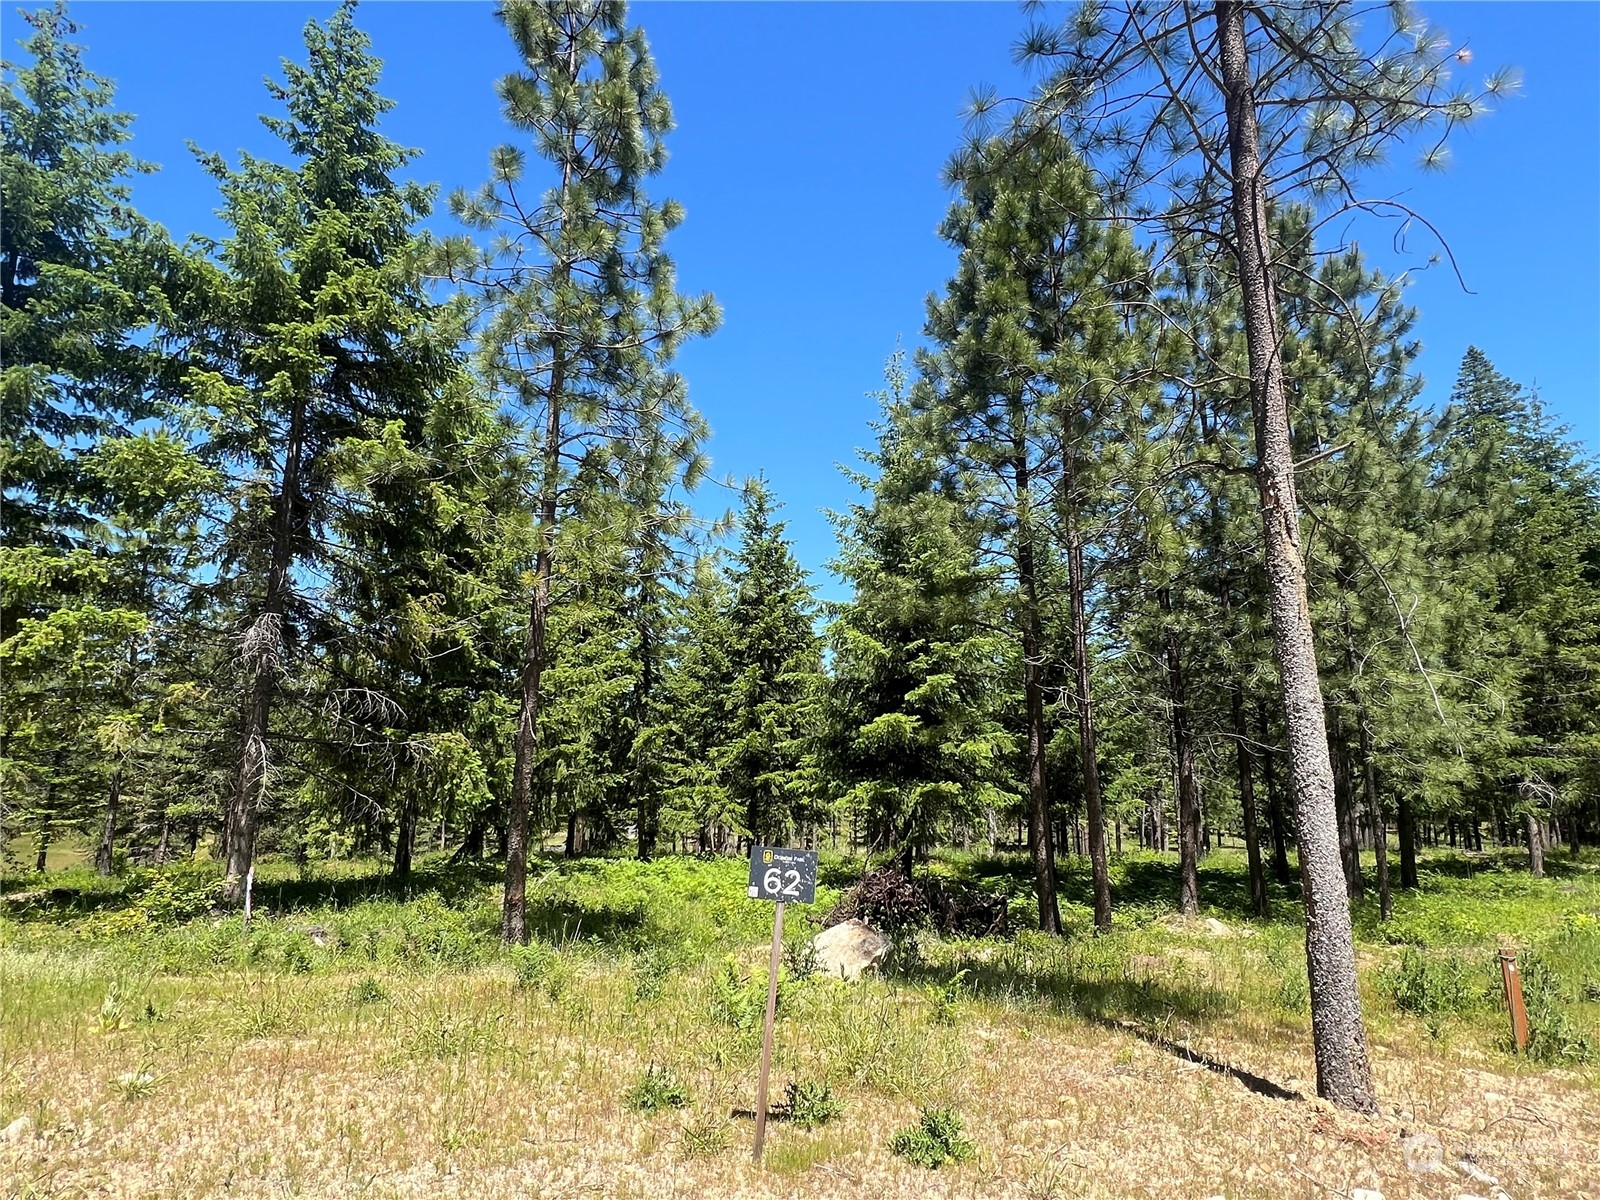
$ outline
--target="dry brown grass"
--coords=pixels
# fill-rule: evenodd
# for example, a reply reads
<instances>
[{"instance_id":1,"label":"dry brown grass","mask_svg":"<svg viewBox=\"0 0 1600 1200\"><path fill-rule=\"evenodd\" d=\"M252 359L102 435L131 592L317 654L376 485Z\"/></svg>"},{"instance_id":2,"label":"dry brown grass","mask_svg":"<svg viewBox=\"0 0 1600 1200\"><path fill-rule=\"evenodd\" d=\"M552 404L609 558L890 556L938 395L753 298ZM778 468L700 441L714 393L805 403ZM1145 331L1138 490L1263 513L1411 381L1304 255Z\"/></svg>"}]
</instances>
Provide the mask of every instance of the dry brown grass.
<instances>
[{"instance_id":1,"label":"dry brown grass","mask_svg":"<svg viewBox=\"0 0 1600 1200\"><path fill-rule=\"evenodd\" d=\"M1400 1138L1420 1132L1438 1138L1449 1165L1468 1154L1516 1200L1564 1200L1600 1194L1600 1094L1587 1076L1521 1069L1468 1043L1452 1046L1385 1029L1375 1049L1384 1115L1352 1118L1311 1099L1279 1099L1252 1089L1310 1092L1306 1034L1292 1019L1234 1014L1225 1023L1126 1027L970 998L942 1013L926 992L885 984L808 984L791 995L780 1033L776 1078L827 1078L847 1104L843 1118L814 1132L774 1125L764 1167L749 1162L750 1121L731 1115L754 1097L755 1033L722 1025L710 1013L710 968L668 980L659 996L640 999L632 970L597 960L578 962L561 985L520 990L503 968L428 977L378 976L385 1000L362 999L355 975L123 977L111 959L12 953L0 957L5 1000L0 1125L26 1116L30 1126L0 1147L0 1190L12 1197L844 1197L1133 1197L1326 1198L1368 1186L1391 1200L1493 1193L1459 1172L1422 1176L1407 1168ZM974 1162L930 1172L896 1159L885 1146L895 1130L915 1120L917 1103L954 1104L980 1150ZM668 1064L692 1089L691 1107L649 1117L626 1110L622 1095L649 1062Z\"/></svg>"}]
</instances>

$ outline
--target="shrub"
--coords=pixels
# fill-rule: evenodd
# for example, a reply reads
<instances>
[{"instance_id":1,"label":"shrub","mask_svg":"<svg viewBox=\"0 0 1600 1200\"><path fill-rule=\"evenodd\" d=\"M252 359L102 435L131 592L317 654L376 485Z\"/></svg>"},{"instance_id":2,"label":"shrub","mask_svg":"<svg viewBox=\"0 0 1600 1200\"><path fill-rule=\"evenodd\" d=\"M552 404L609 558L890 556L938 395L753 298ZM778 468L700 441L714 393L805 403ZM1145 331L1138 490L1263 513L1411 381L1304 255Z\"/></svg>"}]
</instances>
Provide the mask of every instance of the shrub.
<instances>
[{"instance_id":1,"label":"shrub","mask_svg":"<svg viewBox=\"0 0 1600 1200\"><path fill-rule=\"evenodd\" d=\"M913 1163L931 1169L939 1169L946 1161L965 1162L975 1154L975 1146L964 1136L962 1119L952 1109L944 1107L923 1108L917 1125L897 1132L891 1140L890 1147L893 1152Z\"/></svg>"},{"instance_id":2,"label":"shrub","mask_svg":"<svg viewBox=\"0 0 1600 1200\"><path fill-rule=\"evenodd\" d=\"M556 959L555 952L548 946L537 942L524 945L511 947L506 953L518 987L525 990L535 987L550 975Z\"/></svg>"},{"instance_id":3,"label":"shrub","mask_svg":"<svg viewBox=\"0 0 1600 1200\"><path fill-rule=\"evenodd\" d=\"M1386 983L1398 1009L1427 1019L1462 1014L1482 1005L1487 993L1487 977L1480 968L1475 968L1468 960L1456 954L1445 958L1434 958L1413 946L1407 946L1398 967L1387 975Z\"/></svg>"},{"instance_id":4,"label":"shrub","mask_svg":"<svg viewBox=\"0 0 1600 1200\"><path fill-rule=\"evenodd\" d=\"M1590 1062L1596 1055L1597 1049L1594 1038L1578 1025L1565 1006L1570 994L1561 977L1543 954L1530 952L1524 955L1520 966L1529 1027L1528 1056L1535 1061L1569 1064Z\"/></svg>"},{"instance_id":5,"label":"shrub","mask_svg":"<svg viewBox=\"0 0 1600 1200\"><path fill-rule=\"evenodd\" d=\"M798 1127L804 1129L812 1129L825 1124L841 1115L843 1111L843 1104L833 1094L827 1082L804 1082L792 1081L787 1084L785 1095L790 1121Z\"/></svg>"},{"instance_id":6,"label":"shrub","mask_svg":"<svg viewBox=\"0 0 1600 1200\"><path fill-rule=\"evenodd\" d=\"M624 1096L625 1105L634 1110L645 1113L654 1113L668 1108L675 1109L685 1107L689 1101L688 1090L669 1068L651 1064Z\"/></svg>"},{"instance_id":7,"label":"shrub","mask_svg":"<svg viewBox=\"0 0 1600 1200\"><path fill-rule=\"evenodd\" d=\"M351 1001L357 1005L367 1005L381 1003L389 999L388 993L375 977L369 975L362 978L351 988Z\"/></svg>"}]
</instances>

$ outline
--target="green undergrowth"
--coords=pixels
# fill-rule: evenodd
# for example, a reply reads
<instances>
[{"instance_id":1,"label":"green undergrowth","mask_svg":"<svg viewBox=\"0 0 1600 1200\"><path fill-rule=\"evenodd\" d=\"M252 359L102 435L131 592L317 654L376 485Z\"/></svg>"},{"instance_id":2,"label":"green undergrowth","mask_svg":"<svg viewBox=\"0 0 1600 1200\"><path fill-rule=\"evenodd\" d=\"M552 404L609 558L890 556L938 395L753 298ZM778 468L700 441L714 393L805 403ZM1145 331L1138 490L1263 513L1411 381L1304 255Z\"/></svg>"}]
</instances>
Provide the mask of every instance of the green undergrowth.
<instances>
[{"instance_id":1,"label":"green undergrowth","mask_svg":"<svg viewBox=\"0 0 1600 1200\"><path fill-rule=\"evenodd\" d=\"M126 980L212 975L278 979L337 977L342 1004L380 1009L404 991L404 976L488 973L536 1003L569 1004L598 978L636 1013L688 1005L735 1057L759 1039L773 907L746 897L744 860L668 857L645 863L623 858L535 859L528 880L530 945L508 949L499 944L499 877L494 866L425 859L405 887L393 885L379 862L263 863L255 883L253 920L218 909L220 877L208 862L102 878L82 867L0 880L6 895L0 930L7 956L47 957L55 968ZM1175 916L1176 868L1172 858L1134 851L1112 859L1116 920L1110 935L1093 934L1087 865L1076 859L1062 863L1063 938L1028 930L1033 902L1026 856L946 853L923 868L961 887L1007 899L1013 931L993 938L940 937L925 929L898 936L883 988L836 1012L835 985L814 977L808 939L860 869L851 859L825 856L816 904L790 906L780 984L780 1012L812 1015L834 1032L830 1077L921 1101L957 1068L964 1023L1030 1014L1136 1027L1159 1039L1246 1026L1265 1036L1301 1037L1309 1020L1300 908L1293 889L1272 885L1270 919L1252 919L1242 853L1215 851L1201 862L1202 912L1196 920ZM1519 950L1536 1062L1580 1066L1600 1058L1600 860L1553 855L1548 879L1532 880L1514 854L1425 856L1418 890L1395 892L1394 918L1381 923L1371 894L1355 910L1366 1013L1378 1040L1471 1041L1505 1053L1509 1042L1496 950L1506 944ZM114 1019L136 1021L147 1015L125 985ZM472 1031L441 1028L437 1045ZM914 1001L914 1024L898 1015L908 998ZM916 1062L888 1070L897 1053ZM255 1018L276 1020L269 1005Z\"/></svg>"}]
</instances>

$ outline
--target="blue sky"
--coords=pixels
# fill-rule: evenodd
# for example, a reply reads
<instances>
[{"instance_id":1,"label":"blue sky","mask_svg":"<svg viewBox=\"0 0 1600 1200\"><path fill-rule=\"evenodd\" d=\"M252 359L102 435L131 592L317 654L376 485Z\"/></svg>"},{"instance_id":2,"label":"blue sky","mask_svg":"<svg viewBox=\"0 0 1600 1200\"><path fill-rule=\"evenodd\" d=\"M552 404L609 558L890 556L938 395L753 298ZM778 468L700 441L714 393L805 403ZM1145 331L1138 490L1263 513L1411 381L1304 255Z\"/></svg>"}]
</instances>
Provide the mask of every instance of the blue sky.
<instances>
[{"instance_id":1,"label":"blue sky","mask_svg":"<svg viewBox=\"0 0 1600 1200\"><path fill-rule=\"evenodd\" d=\"M1026 19L1012 3L687 3L653 0L633 4L631 18L646 28L680 127L668 139L672 162L652 193L682 200L689 218L669 242L685 289L714 291L727 314L723 330L684 351L678 363L715 434L710 447L717 473L769 475L802 560L830 598L843 594L822 572L834 540L820 509L846 505L853 492L834 468L867 442L884 362L898 342L916 344L926 295L943 284L953 260L934 232L948 202L939 169L961 135L961 109L974 84L1023 87L1010 50ZM1408 297L1419 309L1425 400L1443 400L1466 346L1477 343L1505 374L1535 387L1593 452L1600 448L1600 3L1423 3L1424 12L1473 49L1472 76L1506 63L1523 69L1523 94L1458 136L1448 172L1426 176L1398 163L1375 186L1426 213L1447 235L1471 293L1443 266L1421 271ZM117 81L119 106L137 115L133 150L164 169L136 183L135 203L176 235L218 232L215 191L184 146L279 155L281 148L256 118L273 109L261 82L286 57L301 58L304 21L332 13L333 3L163 3L81 0L73 6L90 68ZM399 103L384 125L392 138L425 151L412 172L449 190L482 182L490 149L508 138L493 95L494 80L517 64L487 2L367 2L357 14L386 63L382 90ZM1419 266L1435 247L1417 238L1397 256L1386 233L1366 246L1381 266ZM3 32L8 48L23 31L8 7Z\"/></svg>"}]
</instances>

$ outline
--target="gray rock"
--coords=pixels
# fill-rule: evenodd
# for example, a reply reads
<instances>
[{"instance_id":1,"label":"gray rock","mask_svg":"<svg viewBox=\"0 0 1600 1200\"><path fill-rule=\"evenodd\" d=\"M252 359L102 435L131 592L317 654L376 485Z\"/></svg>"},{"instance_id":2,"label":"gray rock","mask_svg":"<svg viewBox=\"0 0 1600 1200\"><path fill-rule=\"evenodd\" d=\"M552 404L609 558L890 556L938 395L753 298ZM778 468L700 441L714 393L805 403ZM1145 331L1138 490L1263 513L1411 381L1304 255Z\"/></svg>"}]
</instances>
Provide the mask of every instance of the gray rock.
<instances>
[{"instance_id":1,"label":"gray rock","mask_svg":"<svg viewBox=\"0 0 1600 1200\"><path fill-rule=\"evenodd\" d=\"M0 1130L0 1142L9 1143L17 1143L26 1140L31 1134L33 1123L28 1116L20 1116Z\"/></svg>"},{"instance_id":2,"label":"gray rock","mask_svg":"<svg viewBox=\"0 0 1600 1200\"><path fill-rule=\"evenodd\" d=\"M831 977L854 981L866 972L877 968L887 956L891 948L890 942L858 919L851 919L824 930L815 936L812 943L819 972Z\"/></svg>"}]
</instances>

